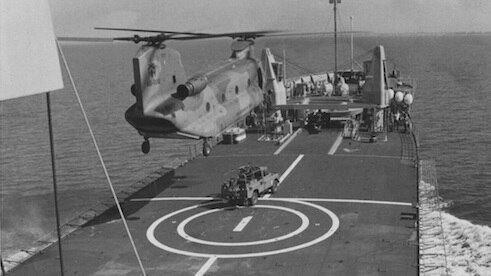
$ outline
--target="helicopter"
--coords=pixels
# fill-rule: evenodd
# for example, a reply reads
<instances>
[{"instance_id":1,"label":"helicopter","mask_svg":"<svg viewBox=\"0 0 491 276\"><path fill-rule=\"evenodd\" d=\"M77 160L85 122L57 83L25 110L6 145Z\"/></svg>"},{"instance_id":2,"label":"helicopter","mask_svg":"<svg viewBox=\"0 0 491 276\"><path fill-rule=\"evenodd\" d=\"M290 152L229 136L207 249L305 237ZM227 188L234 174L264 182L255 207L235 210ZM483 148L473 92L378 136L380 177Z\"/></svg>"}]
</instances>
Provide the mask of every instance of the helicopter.
<instances>
[{"instance_id":1,"label":"helicopter","mask_svg":"<svg viewBox=\"0 0 491 276\"><path fill-rule=\"evenodd\" d=\"M261 62L254 57L254 40L274 31L244 32L212 34L206 33L114 28L98 28L98 30L109 30L159 33L156 35L143 37L139 36L113 38L113 40L130 41L137 43L144 43L139 49L133 59L134 83L131 87L131 92L135 97L135 103L126 110L125 115L126 121L137 130L144 140L141 146L142 153L147 154L150 150L149 138L190 138L203 140L203 155L208 156L211 152L210 139L218 136L231 127L244 120L252 110L263 103L264 74ZM188 79L182 64L180 53L163 43L168 40L190 40L216 38L219 37L229 37L235 40L231 44L232 55L227 59L220 63L214 68L206 72L197 74Z\"/></svg>"}]
</instances>

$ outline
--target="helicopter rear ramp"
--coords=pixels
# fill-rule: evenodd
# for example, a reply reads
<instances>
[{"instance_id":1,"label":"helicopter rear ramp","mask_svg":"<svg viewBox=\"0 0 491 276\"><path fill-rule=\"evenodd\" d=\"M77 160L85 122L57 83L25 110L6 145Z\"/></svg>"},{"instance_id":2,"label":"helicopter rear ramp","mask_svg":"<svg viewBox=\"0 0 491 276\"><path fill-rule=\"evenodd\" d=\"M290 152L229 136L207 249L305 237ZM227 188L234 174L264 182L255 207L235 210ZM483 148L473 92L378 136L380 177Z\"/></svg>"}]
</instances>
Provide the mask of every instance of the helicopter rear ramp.
<instances>
[{"instance_id":1,"label":"helicopter rear ramp","mask_svg":"<svg viewBox=\"0 0 491 276\"><path fill-rule=\"evenodd\" d=\"M162 102L160 99L168 98L171 94L176 92L178 85L186 82L186 75L181 60L180 52L170 48L161 48L149 46L145 46L141 48L133 59L134 77L135 82L131 89L136 98L136 107L144 113L150 112L157 108L152 104Z\"/></svg>"}]
</instances>

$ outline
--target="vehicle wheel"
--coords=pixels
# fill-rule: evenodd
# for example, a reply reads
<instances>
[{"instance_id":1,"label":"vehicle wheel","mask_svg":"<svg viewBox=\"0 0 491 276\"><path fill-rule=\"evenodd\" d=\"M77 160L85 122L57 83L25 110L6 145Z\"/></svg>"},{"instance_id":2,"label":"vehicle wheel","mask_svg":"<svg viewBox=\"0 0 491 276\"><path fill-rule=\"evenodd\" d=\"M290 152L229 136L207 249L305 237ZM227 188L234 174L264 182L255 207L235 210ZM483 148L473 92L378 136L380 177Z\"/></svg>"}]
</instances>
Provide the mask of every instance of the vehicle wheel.
<instances>
[{"instance_id":1,"label":"vehicle wheel","mask_svg":"<svg viewBox=\"0 0 491 276\"><path fill-rule=\"evenodd\" d=\"M206 141L203 145L203 155L205 156L209 156L211 152L211 147Z\"/></svg>"},{"instance_id":2,"label":"vehicle wheel","mask_svg":"<svg viewBox=\"0 0 491 276\"><path fill-rule=\"evenodd\" d=\"M144 154L148 154L150 150L150 144L148 140L146 140L142 143L141 148L141 149Z\"/></svg>"},{"instance_id":3,"label":"vehicle wheel","mask_svg":"<svg viewBox=\"0 0 491 276\"><path fill-rule=\"evenodd\" d=\"M271 194L277 193L276 192L278 188L279 182L277 179L275 179L272 186L270 190Z\"/></svg>"},{"instance_id":4,"label":"vehicle wheel","mask_svg":"<svg viewBox=\"0 0 491 276\"><path fill-rule=\"evenodd\" d=\"M247 198L246 198L242 200L241 205L244 206L248 206L249 201L248 200Z\"/></svg>"},{"instance_id":5,"label":"vehicle wheel","mask_svg":"<svg viewBox=\"0 0 491 276\"><path fill-rule=\"evenodd\" d=\"M259 196L257 191L254 191L253 195L252 196L249 200L250 205L253 206L257 203L258 199Z\"/></svg>"}]
</instances>

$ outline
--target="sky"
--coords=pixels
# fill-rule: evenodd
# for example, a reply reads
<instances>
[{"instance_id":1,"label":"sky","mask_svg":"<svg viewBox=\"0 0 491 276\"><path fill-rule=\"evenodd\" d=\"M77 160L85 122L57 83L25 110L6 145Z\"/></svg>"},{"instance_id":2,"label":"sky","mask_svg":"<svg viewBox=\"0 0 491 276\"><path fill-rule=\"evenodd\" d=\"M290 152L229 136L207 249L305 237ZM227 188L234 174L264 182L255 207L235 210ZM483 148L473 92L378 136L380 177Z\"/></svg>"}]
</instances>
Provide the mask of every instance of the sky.
<instances>
[{"instance_id":1,"label":"sky","mask_svg":"<svg viewBox=\"0 0 491 276\"><path fill-rule=\"evenodd\" d=\"M49 0L56 36L83 36L94 37L121 36L121 32L93 31L94 27L108 27L150 29L173 31L220 32L266 30L280 30L292 32L318 32L331 31L333 27L332 4L327 0L102 0ZM350 26L349 17L353 16L354 30L382 33L448 32L491 32L491 1L487 0L343 0L338 6L340 29L348 31Z\"/></svg>"}]
</instances>

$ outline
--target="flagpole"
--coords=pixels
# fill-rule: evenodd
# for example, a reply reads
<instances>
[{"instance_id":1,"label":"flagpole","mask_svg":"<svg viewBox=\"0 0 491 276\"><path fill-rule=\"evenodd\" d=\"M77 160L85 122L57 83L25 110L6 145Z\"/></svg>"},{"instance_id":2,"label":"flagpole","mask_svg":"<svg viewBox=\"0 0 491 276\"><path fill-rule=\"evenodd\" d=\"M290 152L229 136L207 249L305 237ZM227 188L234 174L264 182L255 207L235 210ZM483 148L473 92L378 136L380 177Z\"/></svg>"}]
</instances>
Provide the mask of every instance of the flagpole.
<instances>
[{"instance_id":1,"label":"flagpole","mask_svg":"<svg viewBox=\"0 0 491 276\"><path fill-rule=\"evenodd\" d=\"M3 262L3 259L0 253L0 265L2 273L3 276L7 275L6 274Z\"/></svg>"},{"instance_id":2,"label":"flagpole","mask_svg":"<svg viewBox=\"0 0 491 276\"><path fill-rule=\"evenodd\" d=\"M55 207L56 223L58 243L58 247L60 264L61 275L63 276L64 274L63 260L61 240L60 225L60 221L58 203L57 189L56 172L55 156L52 125L51 107L50 98L50 92L46 92L46 97L47 104L48 124L50 141L51 159L52 168L53 190Z\"/></svg>"}]
</instances>

